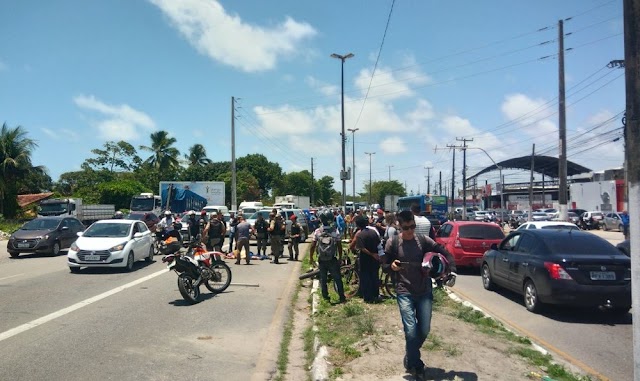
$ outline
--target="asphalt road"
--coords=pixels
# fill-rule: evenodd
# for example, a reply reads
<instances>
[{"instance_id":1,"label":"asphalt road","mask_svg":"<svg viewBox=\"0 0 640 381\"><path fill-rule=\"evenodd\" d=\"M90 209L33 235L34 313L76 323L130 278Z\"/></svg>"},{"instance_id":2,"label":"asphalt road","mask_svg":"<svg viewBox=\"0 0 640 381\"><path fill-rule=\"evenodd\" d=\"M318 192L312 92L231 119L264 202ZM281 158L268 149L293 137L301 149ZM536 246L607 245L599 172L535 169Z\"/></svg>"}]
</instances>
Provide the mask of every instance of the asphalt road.
<instances>
[{"instance_id":1,"label":"asphalt road","mask_svg":"<svg viewBox=\"0 0 640 381\"><path fill-rule=\"evenodd\" d=\"M595 310L551 307L541 314L534 314L527 311L522 301L522 296L508 291L488 291L483 288L479 270L477 271L468 271L459 276L453 291L461 297L469 301L500 320L513 330L531 339L570 363L605 379L616 380L633 380L633 357L632 314L617 319ZM596 231L592 232L616 244L623 240L621 232L611 232Z\"/></svg>"},{"instance_id":2,"label":"asphalt road","mask_svg":"<svg viewBox=\"0 0 640 381\"><path fill-rule=\"evenodd\" d=\"M196 380L265 380L275 369L282 329L291 294L297 281L300 263L283 261L281 265L270 264L268 260L254 262L250 265L235 265L228 259L233 275L232 285L223 293L213 297L203 286L204 301L196 305L187 305L179 294L175 274L166 270L159 257L153 263L137 262L133 272L126 273L110 269L85 269L79 274L71 274L66 265L66 252L59 256L24 255L12 260L6 252L6 241L0 241L0 378L8 380L167 380L183 379Z\"/></svg>"}]
</instances>

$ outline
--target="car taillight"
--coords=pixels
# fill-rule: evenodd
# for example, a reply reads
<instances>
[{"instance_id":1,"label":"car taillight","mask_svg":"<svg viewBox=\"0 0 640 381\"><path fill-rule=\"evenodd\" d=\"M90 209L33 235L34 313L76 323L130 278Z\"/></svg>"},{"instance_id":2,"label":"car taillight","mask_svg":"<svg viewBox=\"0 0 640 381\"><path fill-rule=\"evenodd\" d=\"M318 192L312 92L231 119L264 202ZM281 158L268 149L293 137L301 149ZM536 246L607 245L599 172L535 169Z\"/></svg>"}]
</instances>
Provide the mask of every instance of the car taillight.
<instances>
[{"instance_id":1,"label":"car taillight","mask_svg":"<svg viewBox=\"0 0 640 381\"><path fill-rule=\"evenodd\" d=\"M550 275L552 279L572 280L572 278L559 264L550 262L544 262L544 267L546 268Z\"/></svg>"},{"instance_id":2,"label":"car taillight","mask_svg":"<svg viewBox=\"0 0 640 381\"><path fill-rule=\"evenodd\" d=\"M458 248L462 248L461 242L460 242L459 238L459 234L457 234L454 242L454 247Z\"/></svg>"}]
</instances>

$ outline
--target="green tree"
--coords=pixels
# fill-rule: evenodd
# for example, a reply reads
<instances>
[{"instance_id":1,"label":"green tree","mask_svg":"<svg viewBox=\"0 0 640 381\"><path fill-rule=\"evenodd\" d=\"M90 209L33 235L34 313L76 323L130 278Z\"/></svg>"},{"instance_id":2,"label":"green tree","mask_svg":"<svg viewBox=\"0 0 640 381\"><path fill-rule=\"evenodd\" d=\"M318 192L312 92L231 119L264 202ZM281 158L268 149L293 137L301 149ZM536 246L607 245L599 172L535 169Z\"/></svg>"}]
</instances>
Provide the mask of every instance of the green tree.
<instances>
[{"instance_id":1,"label":"green tree","mask_svg":"<svg viewBox=\"0 0 640 381\"><path fill-rule=\"evenodd\" d=\"M9 218L15 218L18 209L17 198L19 186L19 182L23 180L32 172L37 171L41 173L45 173L45 168L41 166L35 167L32 165L31 158L32 151L38 146L35 141L27 137L27 131L22 127L9 128L5 123L0 130L0 213Z\"/></svg>"},{"instance_id":2,"label":"green tree","mask_svg":"<svg viewBox=\"0 0 640 381\"><path fill-rule=\"evenodd\" d=\"M393 195L406 196L406 191L404 187L401 183L396 180L390 181L373 181L372 186L371 203L377 203L383 206L384 202L385 196L389 195ZM365 187L366 193L362 196L367 200L369 200L369 186Z\"/></svg>"},{"instance_id":3,"label":"green tree","mask_svg":"<svg viewBox=\"0 0 640 381\"><path fill-rule=\"evenodd\" d=\"M212 162L204 166L191 166L182 171L180 178L180 181L223 181L225 175L230 172L230 162Z\"/></svg>"},{"instance_id":4,"label":"green tree","mask_svg":"<svg viewBox=\"0 0 640 381\"><path fill-rule=\"evenodd\" d=\"M86 159L81 168L86 168L96 170L106 170L111 172L118 171L133 171L141 165L142 161L138 155L136 149L130 144L124 141L112 142L114 141L109 141L104 144L104 149L93 149L91 152L97 157Z\"/></svg>"},{"instance_id":5,"label":"green tree","mask_svg":"<svg viewBox=\"0 0 640 381\"><path fill-rule=\"evenodd\" d=\"M151 152L153 154L145 160L144 163L149 165L158 172L160 178L164 172L175 170L179 169L179 162L178 158L180 153L178 149L171 146L178 141L174 138L168 136L168 132L164 131L158 131L150 134L151 142L151 146L139 146L140 149Z\"/></svg>"},{"instance_id":6,"label":"green tree","mask_svg":"<svg viewBox=\"0 0 640 381\"><path fill-rule=\"evenodd\" d=\"M335 200L340 199L339 195L340 194L333 189L334 185L334 178L330 176L324 176L316 182L315 186L316 186L314 194L315 200L315 205L331 205L335 204Z\"/></svg>"},{"instance_id":7,"label":"green tree","mask_svg":"<svg viewBox=\"0 0 640 381\"><path fill-rule=\"evenodd\" d=\"M311 173L306 170L298 172L284 173L281 179L273 189L273 195L284 195L288 194L310 196L311 192Z\"/></svg>"},{"instance_id":8,"label":"green tree","mask_svg":"<svg viewBox=\"0 0 640 381\"><path fill-rule=\"evenodd\" d=\"M267 198L270 191L282 176L283 172L279 164L275 163L269 162L265 156L261 154L251 154L236 160L236 169L238 172L244 170L249 172L257 179L261 194L261 198Z\"/></svg>"},{"instance_id":9,"label":"green tree","mask_svg":"<svg viewBox=\"0 0 640 381\"><path fill-rule=\"evenodd\" d=\"M195 144L189 148L189 154L184 156L188 162L188 167L202 167L212 163L211 159L207 158L206 150L202 144Z\"/></svg>"},{"instance_id":10,"label":"green tree","mask_svg":"<svg viewBox=\"0 0 640 381\"><path fill-rule=\"evenodd\" d=\"M116 210L123 209L129 209L131 199L133 195L139 194L144 192L147 190L145 186L139 182L134 180L117 180L103 183L98 186L99 199L98 202L105 204L114 204L116 209Z\"/></svg>"},{"instance_id":11,"label":"green tree","mask_svg":"<svg viewBox=\"0 0 640 381\"><path fill-rule=\"evenodd\" d=\"M34 170L29 172L23 180L19 182L17 192L17 194L21 194L40 193L45 191L49 191L53 189L53 183L51 177L40 167L34 167Z\"/></svg>"}]
</instances>

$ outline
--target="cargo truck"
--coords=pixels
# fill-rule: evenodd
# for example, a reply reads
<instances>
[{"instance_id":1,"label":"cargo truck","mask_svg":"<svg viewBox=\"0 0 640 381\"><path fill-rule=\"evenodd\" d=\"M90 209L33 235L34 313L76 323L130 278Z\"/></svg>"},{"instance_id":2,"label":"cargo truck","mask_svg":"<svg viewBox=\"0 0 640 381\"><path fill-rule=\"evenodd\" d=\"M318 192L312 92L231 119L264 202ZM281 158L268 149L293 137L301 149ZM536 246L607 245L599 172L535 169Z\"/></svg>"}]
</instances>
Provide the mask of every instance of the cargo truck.
<instances>
[{"instance_id":1,"label":"cargo truck","mask_svg":"<svg viewBox=\"0 0 640 381\"><path fill-rule=\"evenodd\" d=\"M109 204L83 204L82 198L55 198L41 201L39 207L38 216L73 216L77 218L87 226L98 220L105 219L112 219L115 213L115 205Z\"/></svg>"},{"instance_id":2,"label":"cargo truck","mask_svg":"<svg viewBox=\"0 0 640 381\"><path fill-rule=\"evenodd\" d=\"M275 196L275 202L273 206L274 208L295 209L310 209L310 198L307 196L285 195L287 196Z\"/></svg>"}]
</instances>

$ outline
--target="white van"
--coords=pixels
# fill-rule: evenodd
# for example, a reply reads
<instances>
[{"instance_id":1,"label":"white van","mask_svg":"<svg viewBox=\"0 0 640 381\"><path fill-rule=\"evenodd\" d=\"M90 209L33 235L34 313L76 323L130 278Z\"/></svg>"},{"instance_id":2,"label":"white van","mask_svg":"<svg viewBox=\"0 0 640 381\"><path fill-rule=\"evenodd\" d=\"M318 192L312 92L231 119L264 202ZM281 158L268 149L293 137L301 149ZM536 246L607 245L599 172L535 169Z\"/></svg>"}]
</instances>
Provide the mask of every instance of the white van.
<instances>
[{"instance_id":1,"label":"white van","mask_svg":"<svg viewBox=\"0 0 640 381\"><path fill-rule=\"evenodd\" d=\"M242 202L241 202L238 208L238 210L242 210L245 208L252 208L256 210L259 210L264 208L264 204L260 201L244 201Z\"/></svg>"},{"instance_id":2,"label":"white van","mask_svg":"<svg viewBox=\"0 0 640 381\"><path fill-rule=\"evenodd\" d=\"M228 215L229 214L229 210L226 206L222 205L208 205L204 207L203 206L202 210L207 212L207 214L220 212L224 215Z\"/></svg>"}]
</instances>

